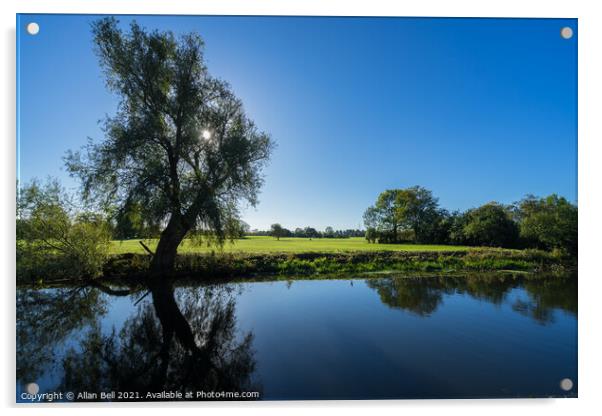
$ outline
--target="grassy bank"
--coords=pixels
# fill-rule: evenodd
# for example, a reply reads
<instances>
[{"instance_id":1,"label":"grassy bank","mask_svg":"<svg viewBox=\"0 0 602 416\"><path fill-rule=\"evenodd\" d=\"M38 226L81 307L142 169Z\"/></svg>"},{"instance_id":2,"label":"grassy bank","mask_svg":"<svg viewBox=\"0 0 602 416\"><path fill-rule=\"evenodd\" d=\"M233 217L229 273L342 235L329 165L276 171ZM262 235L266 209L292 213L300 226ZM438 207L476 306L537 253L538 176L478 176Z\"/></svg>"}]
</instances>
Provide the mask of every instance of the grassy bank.
<instances>
[{"instance_id":1,"label":"grassy bank","mask_svg":"<svg viewBox=\"0 0 602 416\"><path fill-rule=\"evenodd\" d=\"M329 239L284 238L280 240L269 237L250 237L226 244L222 250L194 244L186 240L178 251L175 276L197 279L245 278L249 276L267 275L290 276L317 276L329 274L379 272L383 271L444 273L467 272L481 272L507 270L530 272L565 270L575 268L575 260L561 257L548 252L536 250L519 250L449 246L401 244L369 244L362 238ZM136 239L122 242L112 242L111 253L105 262L100 277L122 279L145 277L150 263L150 257ZM82 280L83 276L73 275L73 267L63 262L60 257L53 259L46 254L42 261L30 264L17 261L17 281L25 283L31 282L70 281ZM146 244L153 250L157 241L147 240Z\"/></svg>"},{"instance_id":2,"label":"grassy bank","mask_svg":"<svg viewBox=\"0 0 602 416\"><path fill-rule=\"evenodd\" d=\"M327 253L367 251L410 251L415 252L438 251L465 251L470 247L458 246L434 245L402 244L371 244L364 238L348 238L344 239L328 238L311 239L307 238L282 238L278 240L272 237L252 236L226 243L223 248L223 252L228 253L305 253L312 252ZM124 254L128 253L139 254L146 254L138 240L125 240L123 241L112 241L111 246L111 254ZM192 240L184 240L178 250L179 254L211 253L216 248L205 245L193 244ZM156 246L158 240L146 240L144 241L153 251Z\"/></svg>"},{"instance_id":3,"label":"grassy bank","mask_svg":"<svg viewBox=\"0 0 602 416\"><path fill-rule=\"evenodd\" d=\"M466 271L494 271L507 270L533 272L564 270L571 267L570 263L549 253L535 250L479 249L449 251L382 251L279 253L191 253L178 255L176 267L176 275L181 277L206 278L227 278L267 274L304 276L355 272L359 273L384 271L431 272L452 273ZM144 276L149 264L150 256L130 253L112 256L104 267L104 277L123 278Z\"/></svg>"}]
</instances>

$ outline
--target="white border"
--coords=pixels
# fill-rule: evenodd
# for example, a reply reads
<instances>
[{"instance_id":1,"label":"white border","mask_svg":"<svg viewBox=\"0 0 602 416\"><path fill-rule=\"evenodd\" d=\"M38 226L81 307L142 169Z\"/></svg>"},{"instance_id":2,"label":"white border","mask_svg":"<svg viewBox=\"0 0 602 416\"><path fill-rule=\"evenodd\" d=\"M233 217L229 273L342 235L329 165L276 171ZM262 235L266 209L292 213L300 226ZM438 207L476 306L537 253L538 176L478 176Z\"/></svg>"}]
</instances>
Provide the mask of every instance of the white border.
<instances>
[{"instance_id":1,"label":"white border","mask_svg":"<svg viewBox=\"0 0 602 416\"><path fill-rule=\"evenodd\" d=\"M2 276L2 308L3 340L0 346L3 363L0 390L3 406L11 407L10 412L40 415L41 406L20 406L16 409L14 404L15 390L14 231L15 169L15 13L207 14L268 15L362 15L480 17L579 17L579 208L580 212L579 307L579 399L561 400L475 400L335 402L206 403L125 405L90 405L84 412L92 414L105 414L110 409L110 413L125 414L135 407L144 407L143 413L163 415L169 407L180 413L205 413L219 410L242 411L254 414L304 414L308 412L323 414L339 411L357 415L372 411L394 414L419 411L452 415L490 414L506 416L510 413L587 414L600 407L598 389L601 373L600 311L598 307L602 276L596 258L601 256L598 244L600 239L601 183L602 106L600 102L602 69L601 51L602 31L601 15L594 1L544 1L510 0L503 1L441 0L407 2L378 0L361 1L351 0L171 0L167 1L143 0L52 0L0 1L3 35L1 62L0 66L3 97L0 101L2 119L0 125L4 129L2 155L3 174L1 184L2 233L0 252L4 272ZM44 407L43 413L83 413L80 405Z\"/></svg>"}]
</instances>

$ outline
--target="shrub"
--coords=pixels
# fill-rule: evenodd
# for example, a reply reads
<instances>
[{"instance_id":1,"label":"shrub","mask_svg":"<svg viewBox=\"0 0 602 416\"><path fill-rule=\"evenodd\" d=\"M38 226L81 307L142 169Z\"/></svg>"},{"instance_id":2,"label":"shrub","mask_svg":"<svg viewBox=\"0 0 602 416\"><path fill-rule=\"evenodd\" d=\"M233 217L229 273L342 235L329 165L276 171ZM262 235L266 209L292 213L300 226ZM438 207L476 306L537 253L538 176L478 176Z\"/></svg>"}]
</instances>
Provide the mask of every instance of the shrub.
<instances>
[{"instance_id":1,"label":"shrub","mask_svg":"<svg viewBox=\"0 0 602 416\"><path fill-rule=\"evenodd\" d=\"M106 223L99 215L86 213L75 214L71 212L73 205L64 191L55 181L41 187L36 181L19 191L19 199L17 205L17 279L71 278L94 277L99 275L107 258L110 240L110 230Z\"/></svg>"}]
</instances>

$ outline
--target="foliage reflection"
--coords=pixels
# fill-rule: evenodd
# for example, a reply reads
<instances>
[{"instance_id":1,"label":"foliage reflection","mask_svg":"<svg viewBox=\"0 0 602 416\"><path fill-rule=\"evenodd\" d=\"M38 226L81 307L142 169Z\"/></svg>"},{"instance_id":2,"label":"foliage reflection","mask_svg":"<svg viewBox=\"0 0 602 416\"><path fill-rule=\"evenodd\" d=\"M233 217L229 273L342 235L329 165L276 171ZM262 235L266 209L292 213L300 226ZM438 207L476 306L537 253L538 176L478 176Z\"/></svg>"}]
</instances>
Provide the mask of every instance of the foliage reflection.
<instances>
[{"instance_id":1,"label":"foliage reflection","mask_svg":"<svg viewBox=\"0 0 602 416\"><path fill-rule=\"evenodd\" d=\"M512 309L517 312L530 317L543 324L554 322L554 309L559 309L576 316L577 312L577 278L573 276L556 276L552 278L515 276L511 275L493 274L474 276L409 277L391 277L366 280L367 285L378 293L382 302L390 307L406 310L420 316L429 316L435 312L441 304L445 295L464 294L476 299L499 305L503 303L512 289L522 288L525 295L512 299Z\"/></svg>"}]
</instances>

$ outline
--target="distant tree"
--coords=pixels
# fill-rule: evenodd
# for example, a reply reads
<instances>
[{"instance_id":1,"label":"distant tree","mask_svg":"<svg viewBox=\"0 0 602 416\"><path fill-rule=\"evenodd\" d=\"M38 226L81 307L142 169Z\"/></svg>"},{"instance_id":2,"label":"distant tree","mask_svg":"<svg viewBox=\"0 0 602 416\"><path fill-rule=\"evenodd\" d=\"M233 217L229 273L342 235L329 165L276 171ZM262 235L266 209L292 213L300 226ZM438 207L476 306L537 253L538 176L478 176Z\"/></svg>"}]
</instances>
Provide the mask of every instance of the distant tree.
<instances>
[{"instance_id":1,"label":"distant tree","mask_svg":"<svg viewBox=\"0 0 602 416\"><path fill-rule=\"evenodd\" d=\"M242 238L249 234L250 232L250 225L244 221L242 220L238 220L236 226L236 238Z\"/></svg>"},{"instance_id":2,"label":"distant tree","mask_svg":"<svg viewBox=\"0 0 602 416\"><path fill-rule=\"evenodd\" d=\"M453 223L453 220L450 213L446 210L440 209L433 225L431 237L432 242L438 244L450 244L450 234Z\"/></svg>"},{"instance_id":3,"label":"distant tree","mask_svg":"<svg viewBox=\"0 0 602 416\"><path fill-rule=\"evenodd\" d=\"M249 224L242 220L239 220L240 227L243 233L246 234L250 232L251 228Z\"/></svg>"},{"instance_id":4,"label":"distant tree","mask_svg":"<svg viewBox=\"0 0 602 416\"><path fill-rule=\"evenodd\" d=\"M271 225L271 230L270 235L274 237L278 240L282 237L284 236L284 229L280 224L276 223Z\"/></svg>"},{"instance_id":5,"label":"distant tree","mask_svg":"<svg viewBox=\"0 0 602 416\"><path fill-rule=\"evenodd\" d=\"M212 235L219 245L228 237L241 199L254 205L262 182L261 171L270 156L273 145L269 136L259 130L245 114L242 103L234 94L229 85L209 75L203 56L203 40L196 34L187 34L177 38L172 32L146 31L135 22L131 23L129 32L121 31L115 18L106 17L92 23L93 42L109 88L119 96L120 102L116 116L106 119L104 126L105 140L99 143L90 143L82 151L67 154L67 167L71 174L81 179L84 198L104 205L113 204L122 207L128 201L139 204L145 218L164 225L151 265L152 274L158 276L173 272L178 247L184 238L196 229Z\"/></svg>"},{"instance_id":6,"label":"distant tree","mask_svg":"<svg viewBox=\"0 0 602 416\"><path fill-rule=\"evenodd\" d=\"M553 194L544 198L539 198L529 195L517 204L517 214L520 226L520 236L526 244L546 249L560 249L572 254L576 254L578 246L578 208L562 197Z\"/></svg>"},{"instance_id":7,"label":"distant tree","mask_svg":"<svg viewBox=\"0 0 602 416\"><path fill-rule=\"evenodd\" d=\"M330 226L328 226L327 228L326 226L324 233L324 237L329 238L333 238L335 237L335 233L334 229Z\"/></svg>"},{"instance_id":8,"label":"distant tree","mask_svg":"<svg viewBox=\"0 0 602 416\"><path fill-rule=\"evenodd\" d=\"M374 206L368 208L364 214L364 222L367 228L375 228L384 242L400 242L400 230L412 230L416 242L423 243L433 242L436 237L436 225L442 216L442 213L438 206L438 200L432 196L432 192L419 186L409 188L388 190L380 194Z\"/></svg>"},{"instance_id":9,"label":"distant tree","mask_svg":"<svg viewBox=\"0 0 602 416\"><path fill-rule=\"evenodd\" d=\"M126 240L128 239L145 237L145 227L142 208L139 203L128 201L126 201L124 205L118 209L115 217L114 238L118 240Z\"/></svg>"},{"instance_id":10,"label":"distant tree","mask_svg":"<svg viewBox=\"0 0 602 416\"><path fill-rule=\"evenodd\" d=\"M368 227L365 233L365 237L368 242L370 243L374 243L376 242L378 237L378 233L376 229L372 227Z\"/></svg>"},{"instance_id":11,"label":"distant tree","mask_svg":"<svg viewBox=\"0 0 602 416\"><path fill-rule=\"evenodd\" d=\"M468 220L468 216L464 213L456 211L449 215L448 220L447 218L449 229L449 243L454 244L461 245L468 244L467 240L464 233L464 228L466 225Z\"/></svg>"},{"instance_id":12,"label":"distant tree","mask_svg":"<svg viewBox=\"0 0 602 416\"><path fill-rule=\"evenodd\" d=\"M310 238L319 238L320 236L320 234L315 228L311 227L307 227L304 229L304 233L305 237Z\"/></svg>"},{"instance_id":13,"label":"distant tree","mask_svg":"<svg viewBox=\"0 0 602 416\"><path fill-rule=\"evenodd\" d=\"M298 227L294 230L293 235L296 237L301 237L299 238L305 237L305 233L303 229Z\"/></svg>"},{"instance_id":14,"label":"distant tree","mask_svg":"<svg viewBox=\"0 0 602 416\"><path fill-rule=\"evenodd\" d=\"M467 211L466 216L466 223L463 228L464 237L469 244L498 247L512 247L516 245L518 237L518 227L511 217L510 210L502 205L495 202L491 202L478 208Z\"/></svg>"}]
</instances>

